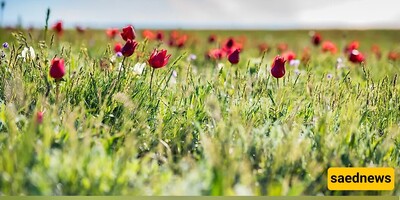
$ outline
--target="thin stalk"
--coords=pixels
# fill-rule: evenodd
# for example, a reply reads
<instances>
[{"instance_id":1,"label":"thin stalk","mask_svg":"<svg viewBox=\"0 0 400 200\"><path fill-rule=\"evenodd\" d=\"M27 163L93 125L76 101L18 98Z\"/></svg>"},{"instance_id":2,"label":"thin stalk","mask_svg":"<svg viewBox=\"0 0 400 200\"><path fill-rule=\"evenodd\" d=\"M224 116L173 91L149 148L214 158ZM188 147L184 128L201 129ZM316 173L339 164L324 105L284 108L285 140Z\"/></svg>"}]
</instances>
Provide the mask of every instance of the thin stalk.
<instances>
[{"instance_id":1,"label":"thin stalk","mask_svg":"<svg viewBox=\"0 0 400 200\"><path fill-rule=\"evenodd\" d=\"M190 62L187 68L186 82L188 82L189 77L190 73L191 64Z\"/></svg>"},{"instance_id":2,"label":"thin stalk","mask_svg":"<svg viewBox=\"0 0 400 200\"><path fill-rule=\"evenodd\" d=\"M124 64L126 57L124 57L121 64L121 69L119 69L117 80L118 84L120 79L122 69L124 69Z\"/></svg>"},{"instance_id":3,"label":"thin stalk","mask_svg":"<svg viewBox=\"0 0 400 200\"><path fill-rule=\"evenodd\" d=\"M150 92L149 90L150 94L149 92L150 96L150 102L152 99L152 83L155 70L155 68L152 68L152 71L150 79Z\"/></svg>"},{"instance_id":4,"label":"thin stalk","mask_svg":"<svg viewBox=\"0 0 400 200\"><path fill-rule=\"evenodd\" d=\"M277 86L278 89L279 87L279 80L280 79L276 78Z\"/></svg>"},{"instance_id":5,"label":"thin stalk","mask_svg":"<svg viewBox=\"0 0 400 200\"><path fill-rule=\"evenodd\" d=\"M44 41L46 41L47 34L48 28L48 23L50 15L50 8L47 9L46 18L45 26L44 35Z\"/></svg>"},{"instance_id":6,"label":"thin stalk","mask_svg":"<svg viewBox=\"0 0 400 200\"><path fill-rule=\"evenodd\" d=\"M60 84L60 80L56 80L56 104L58 104L59 100L59 92L60 94L59 88Z\"/></svg>"}]
</instances>

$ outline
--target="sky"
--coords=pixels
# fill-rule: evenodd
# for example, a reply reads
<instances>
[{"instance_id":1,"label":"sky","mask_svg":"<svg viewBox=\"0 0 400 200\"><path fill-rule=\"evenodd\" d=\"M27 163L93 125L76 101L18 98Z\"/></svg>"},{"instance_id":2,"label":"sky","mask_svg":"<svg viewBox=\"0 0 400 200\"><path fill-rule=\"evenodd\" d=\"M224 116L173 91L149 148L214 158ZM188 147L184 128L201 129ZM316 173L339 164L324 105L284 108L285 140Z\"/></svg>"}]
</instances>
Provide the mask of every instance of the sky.
<instances>
[{"instance_id":1,"label":"sky","mask_svg":"<svg viewBox=\"0 0 400 200\"><path fill-rule=\"evenodd\" d=\"M15 25L20 21L25 28L31 26L44 27L47 7L51 9L50 24L62 19L66 27L73 27L77 25L96 28L120 27L130 23L138 28L168 28L173 29L177 28L220 29L284 29L311 28L315 29L322 28L351 28L357 29L380 28L391 28L400 29L400 0L4 0L6 3L3 15L2 25Z\"/></svg>"}]
</instances>

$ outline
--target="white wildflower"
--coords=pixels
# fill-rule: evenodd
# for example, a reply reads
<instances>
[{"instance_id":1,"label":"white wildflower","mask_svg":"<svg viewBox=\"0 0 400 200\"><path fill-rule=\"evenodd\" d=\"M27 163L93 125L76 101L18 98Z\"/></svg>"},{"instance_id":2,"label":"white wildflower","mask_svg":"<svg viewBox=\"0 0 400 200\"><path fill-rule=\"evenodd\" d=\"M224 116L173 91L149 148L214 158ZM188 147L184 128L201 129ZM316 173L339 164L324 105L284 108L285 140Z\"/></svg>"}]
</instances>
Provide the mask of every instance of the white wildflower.
<instances>
[{"instance_id":1,"label":"white wildflower","mask_svg":"<svg viewBox=\"0 0 400 200\"><path fill-rule=\"evenodd\" d=\"M175 85L177 83L177 79L176 79L178 74L177 73L174 69L174 71L172 73L169 83L171 85Z\"/></svg>"},{"instance_id":2,"label":"white wildflower","mask_svg":"<svg viewBox=\"0 0 400 200\"><path fill-rule=\"evenodd\" d=\"M193 74L197 74L198 72L198 70L196 66L192 66L191 70Z\"/></svg>"},{"instance_id":3,"label":"white wildflower","mask_svg":"<svg viewBox=\"0 0 400 200\"><path fill-rule=\"evenodd\" d=\"M24 48L21 53L20 57L22 57L25 62L28 59L33 59L31 60L35 59L36 55L34 50L33 47L24 47Z\"/></svg>"},{"instance_id":4,"label":"white wildflower","mask_svg":"<svg viewBox=\"0 0 400 200\"><path fill-rule=\"evenodd\" d=\"M114 56L111 56L110 61L113 63L116 59L116 55L112 55Z\"/></svg>"},{"instance_id":5,"label":"white wildflower","mask_svg":"<svg viewBox=\"0 0 400 200\"><path fill-rule=\"evenodd\" d=\"M30 54L30 58L33 59L35 59L36 55L34 50L33 47L29 47Z\"/></svg>"},{"instance_id":6,"label":"white wildflower","mask_svg":"<svg viewBox=\"0 0 400 200\"><path fill-rule=\"evenodd\" d=\"M136 63L134 67L133 68L133 72L138 75L141 75L143 72L146 65L146 63Z\"/></svg>"},{"instance_id":7,"label":"white wildflower","mask_svg":"<svg viewBox=\"0 0 400 200\"><path fill-rule=\"evenodd\" d=\"M336 67L337 69L344 68L345 68L345 66L342 58L338 58L336 62Z\"/></svg>"},{"instance_id":8,"label":"white wildflower","mask_svg":"<svg viewBox=\"0 0 400 200\"><path fill-rule=\"evenodd\" d=\"M294 72L296 75L300 75L300 73L301 73L299 69L295 69Z\"/></svg>"},{"instance_id":9,"label":"white wildflower","mask_svg":"<svg viewBox=\"0 0 400 200\"><path fill-rule=\"evenodd\" d=\"M121 62L119 63L118 64L118 71L123 71L124 69Z\"/></svg>"},{"instance_id":10,"label":"white wildflower","mask_svg":"<svg viewBox=\"0 0 400 200\"><path fill-rule=\"evenodd\" d=\"M290 66L298 67L300 64L300 60L296 59L294 59L289 62Z\"/></svg>"},{"instance_id":11,"label":"white wildflower","mask_svg":"<svg viewBox=\"0 0 400 200\"><path fill-rule=\"evenodd\" d=\"M21 57L25 59L23 60L25 60L27 53L29 49L26 47L25 46L21 53Z\"/></svg>"},{"instance_id":12,"label":"white wildflower","mask_svg":"<svg viewBox=\"0 0 400 200\"><path fill-rule=\"evenodd\" d=\"M177 72L174 70L173 69L172 76L176 78L177 76Z\"/></svg>"},{"instance_id":13,"label":"white wildflower","mask_svg":"<svg viewBox=\"0 0 400 200\"><path fill-rule=\"evenodd\" d=\"M225 66L223 63L218 63L217 65L217 69L220 70Z\"/></svg>"},{"instance_id":14,"label":"white wildflower","mask_svg":"<svg viewBox=\"0 0 400 200\"><path fill-rule=\"evenodd\" d=\"M187 58L187 60L188 62L193 61L197 59L197 56L194 54L190 54Z\"/></svg>"},{"instance_id":15,"label":"white wildflower","mask_svg":"<svg viewBox=\"0 0 400 200\"><path fill-rule=\"evenodd\" d=\"M251 188L241 184L236 184L234 187L235 194L238 196L249 196L253 195L253 193L251 189Z\"/></svg>"}]
</instances>

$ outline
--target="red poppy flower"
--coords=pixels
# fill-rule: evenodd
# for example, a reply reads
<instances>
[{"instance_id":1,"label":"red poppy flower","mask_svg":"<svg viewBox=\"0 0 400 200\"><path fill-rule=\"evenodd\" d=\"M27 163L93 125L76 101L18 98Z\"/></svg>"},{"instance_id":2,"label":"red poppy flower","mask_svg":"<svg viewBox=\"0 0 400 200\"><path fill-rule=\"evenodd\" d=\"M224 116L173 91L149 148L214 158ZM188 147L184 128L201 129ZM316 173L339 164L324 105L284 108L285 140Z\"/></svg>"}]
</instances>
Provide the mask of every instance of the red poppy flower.
<instances>
[{"instance_id":1,"label":"red poppy flower","mask_svg":"<svg viewBox=\"0 0 400 200\"><path fill-rule=\"evenodd\" d=\"M176 44L176 42L180 36L179 32L175 30L173 30L170 34L169 40L168 43L169 46L175 46Z\"/></svg>"},{"instance_id":2,"label":"red poppy flower","mask_svg":"<svg viewBox=\"0 0 400 200\"><path fill-rule=\"evenodd\" d=\"M133 40L128 39L125 45L122 47L121 52L124 57L130 57L134 52L138 44L136 41L131 41Z\"/></svg>"},{"instance_id":3,"label":"red poppy flower","mask_svg":"<svg viewBox=\"0 0 400 200\"><path fill-rule=\"evenodd\" d=\"M216 35L213 34L208 37L208 42L210 43L214 43L215 42L217 38Z\"/></svg>"},{"instance_id":4,"label":"red poppy flower","mask_svg":"<svg viewBox=\"0 0 400 200\"><path fill-rule=\"evenodd\" d=\"M278 55L278 56L275 57L271 67L271 75L276 78L282 78L285 74L285 63L286 61L284 57Z\"/></svg>"},{"instance_id":5,"label":"red poppy flower","mask_svg":"<svg viewBox=\"0 0 400 200\"><path fill-rule=\"evenodd\" d=\"M179 48L185 47L183 46L186 44L188 36L185 34L181 36L175 41L175 45Z\"/></svg>"},{"instance_id":6,"label":"red poppy flower","mask_svg":"<svg viewBox=\"0 0 400 200\"><path fill-rule=\"evenodd\" d=\"M122 51L122 44L120 43L115 43L114 48L114 52L117 53Z\"/></svg>"},{"instance_id":7,"label":"red poppy flower","mask_svg":"<svg viewBox=\"0 0 400 200\"><path fill-rule=\"evenodd\" d=\"M322 52L329 52L333 54L335 54L337 52L337 48L335 44L333 42L329 41L324 41L322 44Z\"/></svg>"},{"instance_id":8,"label":"red poppy flower","mask_svg":"<svg viewBox=\"0 0 400 200\"><path fill-rule=\"evenodd\" d=\"M133 27L129 25L130 26L127 26L123 28L121 34L120 32L122 39L123 37L123 40L127 41L128 39L133 40L136 38L136 34L134 29Z\"/></svg>"},{"instance_id":9,"label":"red poppy flower","mask_svg":"<svg viewBox=\"0 0 400 200\"><path fill-rule=\"evenodd\" d=\"M43 122L43 117L44 113L40 111L39 110L36 114L36 121L39 125L40 124Z\"/></svg>"},{"instance_id":10,"label":"red poppy flower","mask_svg":"<svg viewBox=\"0 0 400 200\"><path fill-rule=\"evenodd\" d=\"M149 40L153 40L157 37L156 36L151 30L144 30L142 33L142 37L145 38L147 38Z\"/></svg>"},{"instance_id":11,"label":"red poppy flower","mask_svg":"<svg viewBox=\"0 0 400 200\"><path fill-rule=\"evenodd\" d=\"M286 60L290 62L290 61L295 59L296 58L296 54L292 51L288 51L286 52L282 55Z\"/></svg>"},{"instance_id":12,"label":"red poppy flower","mask_svg":"<svg viewBox=\"0 0 400 200\"><path fill-rule=\"evenodd\" d=\"M62 79L65 74L65 70L64 61L63 59L55 58L51 61L51 65L49 73L51 77L55 79L55 80L59 80Z\"/></svg>"},{"instance_id":13,"label":"red poppy flower","mask_svg":"<svg viewBox=\"0 0 400 200\"><path fill-rule=\"evenodd\" d=\"M265 51L268 52L269 50L269 45L266 43L262 43L258 45L259 52L262 53Z\"/></svg>"},{"instance_id":14,"label":"red poppy flower","mask_svg":"<svg viewBox=\"0 0 400 200\"><path fill-rule=\"evenodd\" d=\"M279 43L277 46L278 52L280 53L286 51L288 48L288 44L286 43Z\"/></svg>"},{"instance_id":15,"label":"red poppy flower","mask_svg":"<svg viewBox=\"0 0 400 200\"><path fill-rule=\"evenodd\" d=\"M52 27L55 32L60 36L63 34L63 25L62 21L58 21L57 23L52 26L54 27Z\"/></svg>"},{"instance_id":16,"label":"red poppy flower","mask_svg":"<svg viewBox=\"0 0 400 200\"><path fill-rule=\"evenodd\" d=\"M159 41L163 41L164 37L164 33L161 31L157 31L156 35L156 39Z\"/></svg>"},{"instance_id":17,"label":"red poppy flower","mask_svg":"<svg viewBox=\"0 0 400 200\"><path fill-rule=\"evenodd\" d=\"M222 46L222 50L228 55L232 53L233 51L237 49L240 50L242 49L242 44L235 41L234 38L231 37L229 38L224 42Z\"/></svg>"},{"instance_id":18,"label":"red poppy flower","mask_svg":"<svg viewBox=\"0 0 400 200\"><path fill-rule=\"evenodd\" d=\"M213 49L209 50L208 54L207 52L207 57L215 60L221 60L224 56L225 58L226 54L225 51L224 51L220 49L216 48L217 49Z\"/></svg>"},{"instance_id":19,"label":"red poppy flower","mask_svg":"<svg viewBox=\"0 0 400 200\"><path fill-rule=\"evenodd\" d=\"M235 44L235 41L232 37L228 39L225 43L224 47L228 49L232 48Z\"/></svg>"},{"instance_id":20,"label":"red poppy flower","mask_svg":"<svg viewBox=\"0 0 400 200\"><path fill-rule=\"evenodd\" d=\"M354 63L362 63L365 59L363 54L357 50L352 50L350 54L349 55L349 61L353 62Z\"/></svg>"},{"instance_id":21,"label":"red poppy flower","mask_svg":"<svg viewBox=\"0 0 400 200\"><path fill-rule=\"evenodd\" d=\"M107 37L108 36L110 39L114 39L117 34L118 34L119 30L116 28L110 28L106 30Z\"/></svg>"},{"instance_id":22,"label":"red poppy flower","mask_svg":"<svg viewBox=\"0 0 400 200\"><path fill-rule=\"evenodd\" d=\"M312 36L312 43L316 46L317 46L321 43L322 39L321 35L318 33L314 33Z\"/></svg>"},{"instance_id":23,"label":"red poppy flower","mask_svg":"<svg viewBox=\"0 0 400 200\"><path fill-rule=\"evenodd\" d=\"M171 30L170 37L170 38L175 39L177 39L180 35L180 33L178 31L174 30L172 32Z\"/></svg>"},{"instance_id":24,"label":"red poppy flower","mask_svg":"<svg viewBox=\"0 0 400 200\"><path fill-rule=\"evenodd\" d=\"M373 44L375 45L372 45L371 50L373 53L377 58L378 59L380 59L382 55L381 52L380 48L377 44Z\"/></svg>"},{"instance_id":25,"label":"red poppy flower","mask_svg":"<svg viewBox=\"0 0 400 200\"><path fill-rule=\"evenodd\" d=\"M168 54L167 56L167 50L162 49L162 50L159 51L155 49L154 50L150 56L150 58L148 60L149 65L154 68L161 68L167 65L168 62L171 55L172 54Z\"/></svg>"},{"instance_id":26,"label":"red poppy flower","mask_svg":"<svg viewBox=\"0 0 400 200\"><path fill-rule=\"evenodd\" d=\"M347 53L351 53L353 50L357 50L358 49L360 45L358 41L352 41L351 43L346 46L344 50L346 54Z\"/></svg>"},{"instance_id":27,"label":"red poppy flower","mask_svg":"<svg viewBox=\"0 0 400 200\"><path fill-rule=\"evenodd\" d=\"M400 53L399 52L391 51L390 51L388 55L388 59L392 61L396 61L396 60L400 59Z\"/></svg>"}]
</instances>

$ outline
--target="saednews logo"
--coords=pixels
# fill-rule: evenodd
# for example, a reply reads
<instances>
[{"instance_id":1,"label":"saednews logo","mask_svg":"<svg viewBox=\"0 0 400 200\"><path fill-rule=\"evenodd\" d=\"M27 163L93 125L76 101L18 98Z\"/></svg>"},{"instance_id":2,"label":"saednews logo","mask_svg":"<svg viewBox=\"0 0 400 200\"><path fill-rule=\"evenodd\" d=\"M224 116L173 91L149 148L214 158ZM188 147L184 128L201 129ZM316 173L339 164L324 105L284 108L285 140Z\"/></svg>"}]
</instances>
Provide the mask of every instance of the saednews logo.
<instances>
[{"instance_id":1,"label":"saednews logo","mask_svg":"<svg viewBox=\"0 0 400 200\"><path fill-rule=\"evenodd\" d=\"M328 189L331 190L393 190L395 181L394 168L328 168L328 175L327 179L328 183Z\"/></svg>"}]
</instances>

